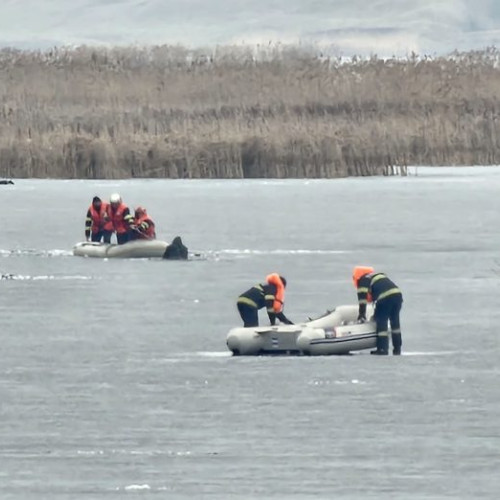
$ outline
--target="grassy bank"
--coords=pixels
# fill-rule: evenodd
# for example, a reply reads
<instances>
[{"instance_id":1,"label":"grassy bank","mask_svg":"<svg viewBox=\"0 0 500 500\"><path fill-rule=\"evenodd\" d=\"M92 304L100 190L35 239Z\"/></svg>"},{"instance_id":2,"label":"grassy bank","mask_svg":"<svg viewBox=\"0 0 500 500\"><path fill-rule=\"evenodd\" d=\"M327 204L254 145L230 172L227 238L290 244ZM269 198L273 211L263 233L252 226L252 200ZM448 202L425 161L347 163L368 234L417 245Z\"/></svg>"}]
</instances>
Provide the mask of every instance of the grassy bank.
<instances>
[{"instance_id":1,"label":"grassy bank","mask_svg":"<svg viewBox=\"0 0 500 500\"><path fill-rule=\"evenodd\" d=\"M330 177L387 173L393 166L420 165L500 164L499 53L494 50L458 55L452 58L354 61L347 64L293 48L254 53L249 49L219 48L208 56L176 47L93 49L95 48L57 49L44 53L7 50L0 51L0 177L116 178L139 177L197 178L202 177Z\"/></svg>"}]
</instances>

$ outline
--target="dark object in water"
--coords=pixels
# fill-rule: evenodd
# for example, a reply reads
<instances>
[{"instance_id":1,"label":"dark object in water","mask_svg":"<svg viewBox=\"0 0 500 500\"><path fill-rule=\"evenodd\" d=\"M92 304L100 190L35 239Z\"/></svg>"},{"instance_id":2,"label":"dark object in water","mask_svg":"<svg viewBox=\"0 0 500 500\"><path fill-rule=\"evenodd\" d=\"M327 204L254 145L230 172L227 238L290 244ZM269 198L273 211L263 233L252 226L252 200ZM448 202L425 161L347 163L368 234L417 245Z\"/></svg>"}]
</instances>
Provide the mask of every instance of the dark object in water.
<instances>
[{"instance_id":1,"label":"dark object in water","mask_svg":"<svg viewBox=\"0 0 500 500\"><path fill-rule=\"evenodd\" d=\"M188 249L183 243L180 237L178 236L173 239L173 241L167 247L163 255L163 259L174 260L188 260Z\"/></svg>"},{"instance_id":2,"label":"dark object in water","mask_svg":"<svg viewBox=\"0 0 500 500\"><path fill-rule=\"evenodd\" d=\"M2 179L1 181L0 179L0 185L14 184L15 183L11 180L6 180Z\"/></svg>"}]
</instances>

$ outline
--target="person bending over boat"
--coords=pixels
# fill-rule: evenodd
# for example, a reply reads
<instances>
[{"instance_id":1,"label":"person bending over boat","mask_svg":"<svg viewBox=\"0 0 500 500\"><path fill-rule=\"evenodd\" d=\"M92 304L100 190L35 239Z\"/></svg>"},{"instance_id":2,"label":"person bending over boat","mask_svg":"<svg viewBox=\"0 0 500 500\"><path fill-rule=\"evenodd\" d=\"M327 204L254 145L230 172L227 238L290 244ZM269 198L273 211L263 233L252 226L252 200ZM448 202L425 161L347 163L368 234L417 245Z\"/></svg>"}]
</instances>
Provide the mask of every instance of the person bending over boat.
<instances>
[{"instance_id":1,"label":"person bending over boat","mask_svg":"<svg viewBox=\"0 0 500 500\"><path fill-rule=\"evenodd\" d=\"M376 348L371 354L382 355L387 355L389 347L388 328L390 322L393 351L393 355L401 355L402 339L400 324L400 311L402 307L403 299L401 291L394 282L389 279L384 273L376 273L372 267L356 266L353 272L353 281L357 291L359 307L358 321L363 322L366 320L366 306L368 302L375 301L375 310L374 317L376 324L377 339Z\"/></svg>"},{"instance_id":2,"label":"person bending over boat","mask_svg":"<svg viewBox=\"0 0 500 500\"><path fill-rule=\"evenodd\" d=\"M134 224L134 218L130 212L129 208L122 202L122 197L117 193L113 193L110 198L110 202L108 206L108 216L113 225L114 230L116 231L117 243L120 245L128 242L132 233Z\"/></svg>"},{"instance_id":3,"label":"person bending over boat","mask_svg":"<svg viewBox=\"0 0 500 500\"><path fill-rule=\"evenodd\" d=\"M154 221L149 217L145 208L140 206L135 209L135 216L133 228L132 239L144 239L151 240L156 238L155 227Z\"/></svg>"},{"instance_id":4,"label":"person bending over boat","mask_svg":"<svg viewBox=\"0 0 500 500\"><path fill-rule=\"evenodd\" d=\"M85 226L85 236L87 241L98 242L104 241L104 243L110 243L111 237L113 230L113 225L108 216L108 204L102 201L98 196L94 196L94 197L86 215Z\"/></svg>"},{"instance_id":5,"label":"person bending over boat","mask_svg":"<svg viewBox=\"0 0 500 500\"><path fill-rule=\"evenodd\" d=\"M266 307L271 326L275 325L276 319L286 324L293 324L283 313L285 290L287 282L285 278L274 273L267 276L265 284L260 284L256 285L239 296L237 303L237 307L240 315L244 323L244 327L255 327L259 325L258 314L259 309Z\"/></svg>"}]
</instances>

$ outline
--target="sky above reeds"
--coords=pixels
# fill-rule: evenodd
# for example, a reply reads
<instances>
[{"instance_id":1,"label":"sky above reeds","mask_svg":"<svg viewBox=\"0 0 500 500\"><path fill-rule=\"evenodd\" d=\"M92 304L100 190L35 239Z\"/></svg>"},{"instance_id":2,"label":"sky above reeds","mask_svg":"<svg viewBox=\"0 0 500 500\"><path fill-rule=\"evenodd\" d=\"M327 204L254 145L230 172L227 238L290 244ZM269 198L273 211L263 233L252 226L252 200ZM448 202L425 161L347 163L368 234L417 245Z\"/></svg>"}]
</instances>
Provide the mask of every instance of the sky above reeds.
<instances>
[{"instance_id":1,"label":"sky above reeds","mask_svg":"<svg viewBox=\"0 0 500 500\"><path fill-rule=\"evenodd\" d=\"M322 45L337 55L376 54L380 56L405 55L413 51L419 54L445 54L455 50L472 50L494 45L500 47L500 0L154 0L0 0L0 46L34 49L65 45L119 45L180 44L192 47L205 47L223 44L256 44L297 43Z\"/></svg>"}]
</instances>

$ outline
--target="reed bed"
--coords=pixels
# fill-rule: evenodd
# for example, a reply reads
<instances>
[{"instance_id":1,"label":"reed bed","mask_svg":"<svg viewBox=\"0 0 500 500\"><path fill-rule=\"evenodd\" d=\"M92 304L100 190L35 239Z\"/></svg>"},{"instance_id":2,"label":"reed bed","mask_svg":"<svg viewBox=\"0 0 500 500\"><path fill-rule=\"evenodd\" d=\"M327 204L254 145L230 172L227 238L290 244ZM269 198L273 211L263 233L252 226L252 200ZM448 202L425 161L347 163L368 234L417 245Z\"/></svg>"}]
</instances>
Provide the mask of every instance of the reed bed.
<instances>
[{"instance_id":1,"label":"reed bed","mask_svg":"<svg viewBox=\"0 0 500 500\"><path fill-rule=\"evenodd\" d=\"M193 51L174 46L109 48L83 47L36 52L7 49L0 51L0 176L18 178L118 178L143 177L194 178L243 178L332 177L405 174L407 165L477 165L500 164L500 126L499 111L500 53L494 49L434 58L411 56L406 59L353 58L347 62L299 47L248 48L219 47L210 51Z\"/></svg>"}]
</instances>

